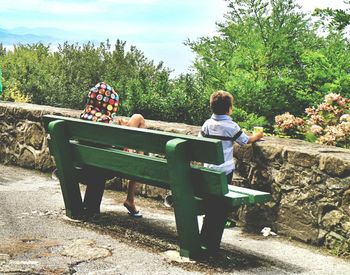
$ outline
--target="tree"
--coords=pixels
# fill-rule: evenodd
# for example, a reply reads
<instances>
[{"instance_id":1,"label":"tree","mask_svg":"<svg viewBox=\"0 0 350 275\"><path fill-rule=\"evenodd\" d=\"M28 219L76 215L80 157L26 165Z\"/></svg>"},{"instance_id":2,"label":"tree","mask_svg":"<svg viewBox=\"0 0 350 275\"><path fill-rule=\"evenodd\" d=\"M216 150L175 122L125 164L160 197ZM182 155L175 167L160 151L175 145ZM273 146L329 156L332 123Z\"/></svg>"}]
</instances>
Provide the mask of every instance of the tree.
<instances>
[{"instance_id":1,"label":"tree","mask_svg":"<svg viewBox=\"0 0 350 275\"><path fill-rule=\"evenodd\" d=\"M130 115L135 112L148 114L151 118L155 117L162 118L162 106L158 104L169 93L170 85L169 76L170 70L163 67L163 63L156 64L146 58L142 52L132 45L128 52L125 48L126 42L118 40L111 51L109 40L97 46L90 42L81 45L77 43L73 44L66 42L58 46L58 50L54 52L50 51L50 47L40 43L32 45L15 45L13 51L6 52L1 59L4 67L5 89L12 89L11 95L17 94L17 98L34 103L78 109L83 109L88 89L101 81L105 81L117 90L121 98L121 107L119 111L120 115ZM16 100L13 96L5 99Z\"/></svg>"},{"instance_id":2,"label":"tree","mask_svg":"<svg viewBox=\"0 0 350 275\"><path fill-rule=\"evenodd\" d=\"M228 5L230 10L226 17L226 21L218 24L219 35L212 38L205 37L194 42L189 40L187 44L197 53L197 59L194 65L200 78L203 82L204 90L226 89L234 94L236 103L241 108L249 113L254 113L260 116L264 116L273 122L274 115L294 107L296 113L302 112L307 105L299 99L298 92L305 89L302 80L306 78L301 58L305 48L316 48L318 39L310 27L310 22L298 9L298 5L292 0L276 0L272 1L262 0L229 0Z\"/></svg>"},{"instance_id":3,"label":"tree","mask_svg":"<svg viewBox=\"0 0 350 275\"><path fill-rule=\"evenodd\" d=\"M318 24L320 25L327 30L328 30L332 32L338 32L342 33L345 31L346 27L350 25L350 13L348 13L349 9L344 10L340 9L334 9L328 8L322 9L318 8L313 12L313 16L318 17L319 17ZM350 1L342 1L346 4L350 4Z\"/></svg>"}]
</instances>

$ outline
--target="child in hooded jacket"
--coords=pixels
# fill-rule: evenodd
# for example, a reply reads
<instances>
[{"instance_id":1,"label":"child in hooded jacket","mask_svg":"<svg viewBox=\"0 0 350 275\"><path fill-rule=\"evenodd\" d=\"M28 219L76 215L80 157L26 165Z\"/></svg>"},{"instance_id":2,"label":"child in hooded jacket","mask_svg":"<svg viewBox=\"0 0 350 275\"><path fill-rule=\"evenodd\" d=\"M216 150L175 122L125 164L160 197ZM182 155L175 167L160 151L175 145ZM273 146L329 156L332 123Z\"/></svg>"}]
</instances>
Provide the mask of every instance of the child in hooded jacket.
<instances>
[{"instance_id":1,"label":"child in hooded jacket","mask_svg":"<svg viewBox=\"0 0 350 275\"><path fill-rule=\"evenodd\" d=\"M120 118L117 118L116 114L119 104L119 96L111 86L103 82L100 82L88 91L87 100L83 111L80 116L81 119L104 123L114 123L122 125L139 128L145 128L145 118L140 114L135 114L128 120ZM104 191L105 181L115 176L113 172L93 167L94 168L89 167L83 171L83 181L88 184L84 199L84 205L87 212L92 212L88 214L92 214L99 213L100 199L96 201L96 197L101 199ZM136 208L135 201L136 181L129 180L127 197L123 204L128 211L129 215L136 217L142 217L142 214Z\"/></svg>"}]
</instances>

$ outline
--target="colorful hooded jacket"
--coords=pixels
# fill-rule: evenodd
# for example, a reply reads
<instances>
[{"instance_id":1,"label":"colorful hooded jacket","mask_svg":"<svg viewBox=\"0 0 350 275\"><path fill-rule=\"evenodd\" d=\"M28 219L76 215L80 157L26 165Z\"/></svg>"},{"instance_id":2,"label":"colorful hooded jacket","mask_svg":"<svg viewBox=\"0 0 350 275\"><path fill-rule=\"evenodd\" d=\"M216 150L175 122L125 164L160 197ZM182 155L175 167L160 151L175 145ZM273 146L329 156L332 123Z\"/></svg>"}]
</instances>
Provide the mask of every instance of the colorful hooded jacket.
<instances>
[{"instance_id":1,"label":"colorful hooded jacket","mask_svg":"<svg viewBox=\"0 0 350 275\"><path fill-rule=\"evenodd\" d=\"M84 110L80 116L80 118L87 120L100 122L109 123L113 120L113 117L116 113L118 108L119 102L119 97L112 87L103 82L101 82L89 90L87 97L87 101Z\"/></svg>"}]
</instances>

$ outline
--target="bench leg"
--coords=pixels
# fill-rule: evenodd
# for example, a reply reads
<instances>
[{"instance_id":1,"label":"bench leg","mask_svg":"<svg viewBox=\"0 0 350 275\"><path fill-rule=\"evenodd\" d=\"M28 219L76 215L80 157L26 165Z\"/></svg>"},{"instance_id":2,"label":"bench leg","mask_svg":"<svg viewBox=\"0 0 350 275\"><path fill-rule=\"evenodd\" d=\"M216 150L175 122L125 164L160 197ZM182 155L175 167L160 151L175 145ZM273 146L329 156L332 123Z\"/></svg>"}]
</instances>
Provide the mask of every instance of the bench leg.
<instances>
[{"instance_id":1,"label":"bench leg","mask_svg":"<svg viewBox=\"0 0 350 275\"><path fill-rule=\"evenodd\" d=\"M95 180L92 182L88 183L86 189L83 203L84 213L85 214L89 216L100 213L100 207L104 191L105 185L105 180L97 179L99 180Z\"/></svg>"},{"instance_id":2,"label":"bench leg","mask_svg":"<svg viewBox=\"0 0 350 275\"><path fill-rule=\"evenodd\" d=\"M80 171L80 180L82 183L87 185L86 188L83 204L84 214L91 216L95 214L100 214L100 207L105 187L105 183L107 179L113 178L115 176L113 172L95 167L88 166L84 166Z\"/></svg>"},{"instance_id":3,"label":"bench leg","mask_svg":"<svg viewBox=\"0 0 350 275\"><path fill-rule=\"evenodd\" d=\"M67 216L72 218L76 218L82 216L82 200L78 180L78 176L76 170L72 161L72 154L71 149L69 144L68 135L66 132L65 123L64 121L53 121L49 123L48 127L50 135L50 148L54 157L64 201Z\"/></svg>"},{"instance_id":4,"label":"bench leg","mask_svg":"<svg viewBox=\"0 0 350 275\"><path fill-rule=\"evenodd\" d=\"M199 232L193 186L190 181L190 164L186 157L186 141L181 139L174 139L167 142L166 149L168 163L170 176L171 188L174 204L174 209L177 229L180 245L180 255L185 257L194 258L199 257L201 253L201 244Z\"/></svg>"},{"instance_id":5,"label":"bench leg","mask_svg":"<svg viewBox=\"0 0 350 275\"><path fill-rule=\"evenodd\" d=\"M206 201L206 211L200 236L201 237L202 245L206 248L209 253L216 253L219 249L223 233L228 216L229 212L229 208L227 204L223 201L219 199L215 198L207 198Z\"/></svg>"}]
</instances>

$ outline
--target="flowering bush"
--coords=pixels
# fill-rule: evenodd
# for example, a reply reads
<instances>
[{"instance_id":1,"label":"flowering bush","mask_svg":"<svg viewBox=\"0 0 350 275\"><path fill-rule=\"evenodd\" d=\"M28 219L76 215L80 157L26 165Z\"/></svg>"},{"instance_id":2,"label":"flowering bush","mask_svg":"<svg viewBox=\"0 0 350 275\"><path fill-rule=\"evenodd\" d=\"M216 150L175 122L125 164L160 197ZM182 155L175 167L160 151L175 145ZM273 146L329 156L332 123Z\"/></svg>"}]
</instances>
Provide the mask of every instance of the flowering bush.
<instances>
[{"instance_id":1,"label":"flowering bush","mask_svg":"<svg viewBox=\"0 0 350 275\"><path fill-rule=\"evenodd\" d=\"M301 118L296 117L288 112L284 113L284 114L276 116L275 119L276 124L275 127L275 131L278 135L296 138L300 138L304 129L305 125L305 121Z\"/></svg>"},{"instance_id":2,"label":"flowering bush","mask_svg":"<svg viewBox=\"0 0 350 275\"><path fill-rule=\"evenodd\" d=\"M339 95L339 94L332 93L325 96L323 103L316 107L310 107L305 110L306 116L304 119L296 117L288 113L283 114L275 117L275 132L280 135L296 138L302 137L307 140L322 144L350 148L350 100Z\"/></svg>"}]
</instances>

